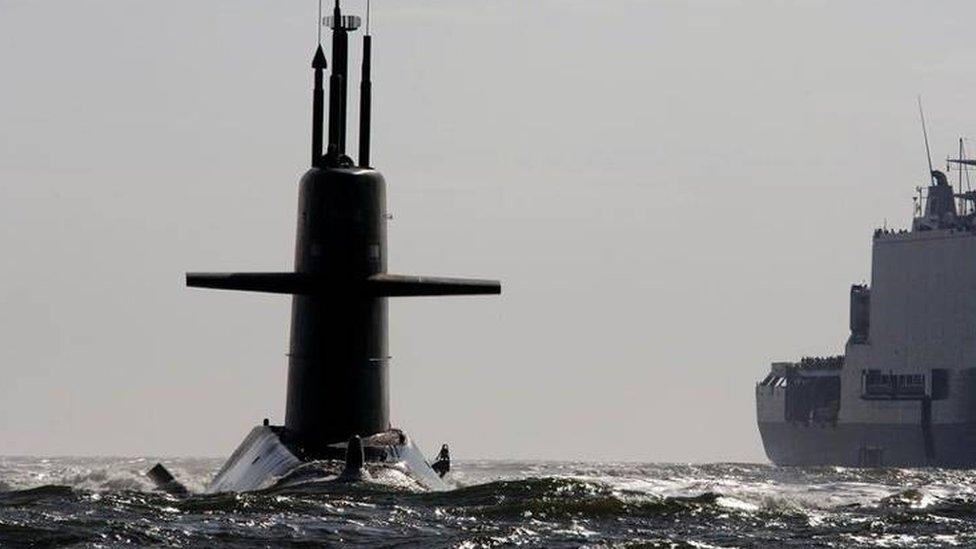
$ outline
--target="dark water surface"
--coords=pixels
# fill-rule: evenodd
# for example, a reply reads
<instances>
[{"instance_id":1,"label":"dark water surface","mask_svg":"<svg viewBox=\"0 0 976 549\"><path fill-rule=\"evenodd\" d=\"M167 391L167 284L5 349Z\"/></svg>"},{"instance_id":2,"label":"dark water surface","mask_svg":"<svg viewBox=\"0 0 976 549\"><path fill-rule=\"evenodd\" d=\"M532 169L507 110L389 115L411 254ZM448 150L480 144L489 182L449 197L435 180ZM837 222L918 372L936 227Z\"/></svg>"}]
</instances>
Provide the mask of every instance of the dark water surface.
<instances>
[{"instance_id":1,"label":"dark water surface","mask_svg":"<svg viewBox=\"0 0 976 549\"><path fill-rule=\"evenodd\" d=\"M859 470L839 468L802 469L740 464L691 465L512 462L461 462L451 474L458 489L442 493L416 493L389 483L355 486L313 482L285 489L245 494L198 495L182 500L154 492L142 474L155 460L108 458L0 458L0 547L41 546L111 547L124 545L274 547L358 544L384 546L453 547L539 546L544 547L901 547L976 546L976 473L968 471L920 470ZM222 460L198 459L163 460L192 489L201 490Z\"/></svg>"}]
</instances>

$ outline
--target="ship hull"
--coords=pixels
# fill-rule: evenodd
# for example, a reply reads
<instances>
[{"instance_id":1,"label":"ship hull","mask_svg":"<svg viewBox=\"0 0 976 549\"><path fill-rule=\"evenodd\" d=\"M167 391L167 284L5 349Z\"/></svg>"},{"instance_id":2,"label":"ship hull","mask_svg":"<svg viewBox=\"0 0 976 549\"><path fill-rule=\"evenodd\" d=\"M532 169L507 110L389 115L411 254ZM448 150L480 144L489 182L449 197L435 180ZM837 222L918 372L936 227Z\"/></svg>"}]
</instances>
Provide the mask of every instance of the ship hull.
<instances>
[{"instance_id":1,"label":"ship hull","mask_svg":"<svg viewBox=\"0 0 976 549\"><path fill-rule=\"evenodd\" d=\"M767 457L775 464L785 466L914 467L976 468L976 423L935 424L930 427L931 447L926 451L926 434L921 425L913 424L839 423L835 425L808 425L797 422L759 422L759 429Z\"/></svg>"}]
</instances>

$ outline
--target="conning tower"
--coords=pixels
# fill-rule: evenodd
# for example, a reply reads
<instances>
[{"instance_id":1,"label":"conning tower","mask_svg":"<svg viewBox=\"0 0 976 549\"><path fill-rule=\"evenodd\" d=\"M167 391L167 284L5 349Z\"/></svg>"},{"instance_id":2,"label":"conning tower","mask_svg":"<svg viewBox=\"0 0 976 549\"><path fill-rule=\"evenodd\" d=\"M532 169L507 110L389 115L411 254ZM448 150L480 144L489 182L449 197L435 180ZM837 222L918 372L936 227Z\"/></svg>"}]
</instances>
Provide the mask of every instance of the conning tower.
<instances>
[{"instance_id":1,"label":"conning tower","mask_svg":"<svg viewBox=\"0 0 976 549\"><path fill-rule=\"evenodd\" d=\"M360 17L343 15L337 0L331 17L325 21L332 31L331 74L329 78L328 139L323 153L324 111L323 73L328 64L320 42L311 63L314 72L311 167L300 180L294 271L259 273L187 273L187 285L193 287L292 294L292 306L286 415L282 435L297 446L305 457L313 457L333 444L390 430L388 373L387 298L397 296L426 296L500 294L499 281L396 275L387 273L387 234L386 185L382 174L370 166L371 36L364 35L358 163L346 155L348 62L348 35L360 26Z\"/></svg>"}]
</instances>

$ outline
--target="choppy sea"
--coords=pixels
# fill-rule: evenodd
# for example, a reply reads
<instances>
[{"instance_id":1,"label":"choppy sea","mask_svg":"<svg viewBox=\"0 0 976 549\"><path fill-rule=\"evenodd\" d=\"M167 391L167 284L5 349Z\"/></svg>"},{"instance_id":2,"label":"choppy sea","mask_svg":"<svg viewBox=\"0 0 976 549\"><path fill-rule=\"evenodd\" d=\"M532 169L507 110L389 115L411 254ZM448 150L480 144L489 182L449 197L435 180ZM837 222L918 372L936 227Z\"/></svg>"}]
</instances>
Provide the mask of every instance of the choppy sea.
<instances>
[{"instance_id":1,"label":"choppy sea","mask_svg":"<svg viewBox=\"0 0 976 549\"><path fill-rule=\"evenodd\" d=\"M155 491L143 474L156 460L145 458L0 458L0 547L78 546L269 547L358 545L396 547L925 547L976 546L976 472L929 469L862 470L841 468L784 468L755 464L682 465L678 464L509 462L480 461L456 463L450 477L456 490L426 494L390 484L341 485L319 481L255 493L203 495L179 499ZM200 492L223 461L218 459L167 459L162 461L193 490Z\"/></svg>"}]
</instances>

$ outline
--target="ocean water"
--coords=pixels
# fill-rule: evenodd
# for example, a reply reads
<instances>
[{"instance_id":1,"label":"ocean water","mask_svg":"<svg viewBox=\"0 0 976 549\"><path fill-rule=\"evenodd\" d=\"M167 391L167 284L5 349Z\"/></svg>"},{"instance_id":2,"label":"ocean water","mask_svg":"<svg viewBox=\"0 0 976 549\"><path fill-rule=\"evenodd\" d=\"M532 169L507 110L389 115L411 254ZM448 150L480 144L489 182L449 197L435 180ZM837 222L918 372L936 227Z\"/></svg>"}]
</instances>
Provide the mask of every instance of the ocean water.
<instances>
[{"instance_id":1,"label":"ocean water","mask_svg":"<svg viewBox=\"0 0 976 549\"><path fill-rule=\"evenodd\" d=\"M509 462L458 462L449 477L458 488L441 494L410 491L396 484L345 485L313 481L298 486L244 494L195 495L183 500L156 492L143 474L156 460L145 458L0 458L0 547L69 546L77 547L158 546L302 547L352 545L412 547L930 547L976 546L976 472L929 469L862 470L841 468L784 468L755 464L682 465L678 464ZM214 459L167 459L162 461L192 490L201 491L222 461Z\"/></svg>"}]
</instances>

